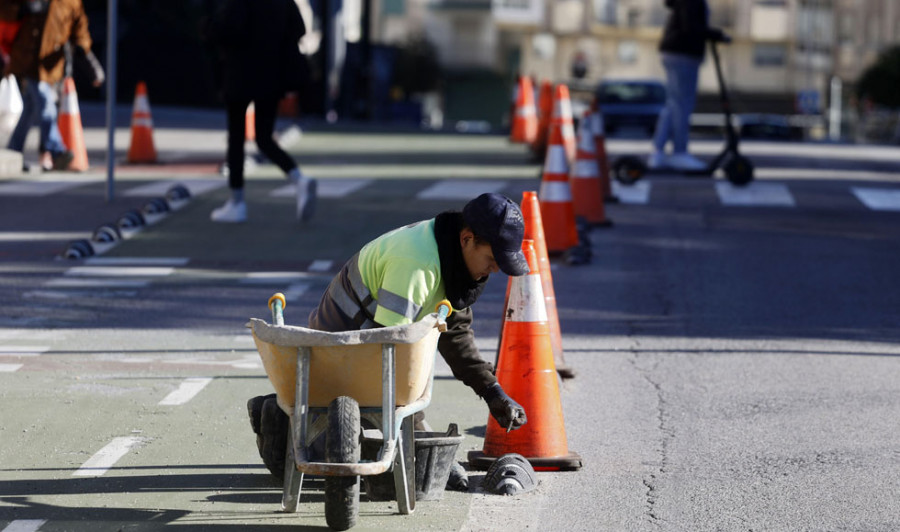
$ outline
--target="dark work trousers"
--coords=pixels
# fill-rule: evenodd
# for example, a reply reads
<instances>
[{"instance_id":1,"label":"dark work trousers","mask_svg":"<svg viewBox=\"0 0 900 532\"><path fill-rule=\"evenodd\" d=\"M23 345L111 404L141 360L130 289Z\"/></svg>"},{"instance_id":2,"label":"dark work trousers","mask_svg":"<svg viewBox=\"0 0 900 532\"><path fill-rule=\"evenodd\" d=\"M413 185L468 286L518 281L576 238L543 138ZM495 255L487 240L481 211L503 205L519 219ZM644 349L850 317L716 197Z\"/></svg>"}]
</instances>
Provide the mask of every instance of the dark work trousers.
<instances>
[{"instance_id":1,"label":"dark work trousers","mask_svg":"<svg viewBox=\"0 0 900 532\"><path fill-rule=\"evenodd\" d=\"M226 101L228 133L227 160L229 172L229 185L231 189L242 189L244 185L244 147L246 135L246 112L251 100ZM262 153L286 174L297 166L295 162L273 139L273 135L278 99L270 100L255 100L255 128L256 144Z\"/></svg>"}]
</instances>

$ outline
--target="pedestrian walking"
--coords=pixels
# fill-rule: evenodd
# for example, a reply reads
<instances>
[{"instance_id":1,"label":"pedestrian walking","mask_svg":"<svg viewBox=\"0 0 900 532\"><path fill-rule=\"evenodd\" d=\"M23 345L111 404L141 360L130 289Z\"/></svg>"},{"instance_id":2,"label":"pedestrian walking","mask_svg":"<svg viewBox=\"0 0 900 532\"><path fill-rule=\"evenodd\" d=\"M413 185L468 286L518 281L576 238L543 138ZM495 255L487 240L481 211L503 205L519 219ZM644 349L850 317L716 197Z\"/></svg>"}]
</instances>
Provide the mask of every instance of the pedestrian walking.
<instances>
[{"instance_id":1,"label":"pedestrian walking","mask_svg":"<svg viewBox=\"0 0 900 532\"><path fill-rule=\"evenodd\" d=\"M666 104L659 116L653 138L653 150L648 161L648 166L654 169L666 167L683 171L698 171L706 169L707 164L688 153L690 117L695 108L699 70L704 58L706 41L711 40L727 42L728 38L720 29L712 28L708 24L709 10L706 0L665 0L665 4L671 11L668 18L659 47L662 64L666 74L666 85L667 95ZM672 154L667 156L665 151L666 145L670 140L672 144Z\"/></svg>"},{"instance_id":2,"label":"pedestrian walking","mask_svg":"<svg viewBox=\"0 0 900 532\"><path fill-rule=\"evenodd\" d=\"M66 59L65 46L71 41L74 45L74 60L83 60L89 65L94 87L99 87L106 80L103 68L91 50L92 42L88 28L88 20L81 0L5 0L5 5L0 14L16 13L21 24L17 34L11 45L9 62L4 74L14 74L18 80L23 101L22 114L8 142L8 149L22 152L29 129L35 123L39 124L40 135L39 148L41 168L45 171L67 169L74 156L63 142L57 122L58 117L57 104L59 87L64 75Z\"/></svg>"},{"instance_id":3,"label":"pedestrian walking","mask_svg":"<svg viewBox=\"0 0 900 532\"><path fill-rule=\"evenodd\" d=\"M261 152L279 167L296 186L296 213L299 220L305 222L311 219L314 210L316 197L316 181L303 175L296 163L273 139L274 125L279 101L289 89L294 75L292 61L298 53L298 44L306 29L298 8L293 0L226 0L212 22L211 35L220 53L223 70L223 85L228 127L226 163L231 196L226 203L211 213L211 220L217 222L243 222L247 220L247 207L244 195L244 146L246 134L246 111L252 101L255 109L255 131L256 143Z\"/></svg>"},{"instance_id":4,"label":"pedestrian walking","mask_svg":"<svg viewBox=\"0 0 900 532\"><path fill-rule=\"evenodd\" d=\"M410 324L429 314L441 300L447 299L455 310L447 319L448 330L440 335L438 348L456 378L471 388L486 402L491 414L501 426L516 430L527 422L525 410L505 393L495 377L492 365L480 356L471 327L473 316L471 308L483 290L490 274L500 271L512 276L525 275L529 269L522 250L524 222L520 209L513 201L501 195L488 193L480 196L467 203L461 212L443 212L433 218L393 230L368 243L346 263L325 291L318 306L309 316L309 328L335 332ZM284 459L283 444L287 437L285 433L274 436L274 442L258 441L264 460L276 475L283 470ZM447 488L466 489L467 478L461 465L454 464ZM421 430L429 430L422 415L415 420ZM264 427L259 435L263 441L273 432ZM260 427L259 420L254 420L253 427Z\"/></svg>"}]
</instances>

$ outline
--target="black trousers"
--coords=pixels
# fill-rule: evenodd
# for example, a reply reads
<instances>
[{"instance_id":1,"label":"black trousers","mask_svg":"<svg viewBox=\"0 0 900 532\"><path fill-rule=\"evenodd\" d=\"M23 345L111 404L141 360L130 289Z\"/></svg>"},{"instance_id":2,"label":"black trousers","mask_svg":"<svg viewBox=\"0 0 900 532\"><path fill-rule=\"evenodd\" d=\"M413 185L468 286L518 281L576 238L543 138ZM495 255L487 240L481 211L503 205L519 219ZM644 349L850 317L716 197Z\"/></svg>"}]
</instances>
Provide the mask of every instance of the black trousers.
<instances>
[{"instance_id":1,"label":"black trousers","mask_svg":"<svg viewBox=\"0 0 900 532\"><path fill-rule=\"evenodd\" d=\"M242 189L244 184L244 148L246 133L246 112L251 100L226 101L228 134L227 161L229 172L229 186L233 189ZM273 139L273 133L278 103L278 99L254 100L255 112L255 129L256 143L260 151L286 174L298 165Z\"/></svg>"}]
</instances>

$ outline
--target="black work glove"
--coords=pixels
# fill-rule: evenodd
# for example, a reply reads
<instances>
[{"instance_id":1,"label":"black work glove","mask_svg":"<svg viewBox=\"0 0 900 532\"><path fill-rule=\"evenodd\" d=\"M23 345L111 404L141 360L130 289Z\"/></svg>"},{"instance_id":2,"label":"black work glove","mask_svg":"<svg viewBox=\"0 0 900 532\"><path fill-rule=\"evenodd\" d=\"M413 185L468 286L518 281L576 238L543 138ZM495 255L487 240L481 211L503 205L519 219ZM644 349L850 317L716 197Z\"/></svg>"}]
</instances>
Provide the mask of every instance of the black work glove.
<instances>
[{"instance_id":1,"label":"black work glove","mask_svg":"<svg viewBox=\"0 0 900 532\"><path fill-rule=\"evenodd\" d=\"M725 44L729 44L732 40L730 36L720 29L716 28L709 28L707 36L708 40Z\"/></svg>"},{"instance_id":2,"label":"black work glove","mask_svg":"<svg viewBox=\"0 0 900 532\"><path fill-rule=\"evenodd\" d=\"M480 395L487 403L491 414L501 427L509 429L518 429L528 421L523 407L507 395L498 382L494 383L486 388Z\"/></svg>"}]
</instances>

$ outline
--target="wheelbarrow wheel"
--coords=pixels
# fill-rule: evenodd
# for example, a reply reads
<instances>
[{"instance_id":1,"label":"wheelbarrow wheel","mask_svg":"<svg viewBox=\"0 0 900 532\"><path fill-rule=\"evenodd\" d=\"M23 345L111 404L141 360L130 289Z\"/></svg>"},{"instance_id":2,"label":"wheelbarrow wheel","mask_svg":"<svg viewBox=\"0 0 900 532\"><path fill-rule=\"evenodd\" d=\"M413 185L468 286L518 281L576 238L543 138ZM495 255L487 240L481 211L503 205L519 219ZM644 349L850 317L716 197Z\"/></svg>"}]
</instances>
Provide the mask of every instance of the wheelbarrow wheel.
<instances>
[{"instance_id":1,"label":"wheelbarrow wheel","mask_svg":"<svg viewBox=\"0 0 900 532\"><path fill-rule=\"evenodd\" d=\"M333 400L329 405L327 415L326 444L326 461L330 463L358 463L360 459L360 415L358 403L351 397L342 396ZM335 530L347 530L356 524L360 499L359 476L325 476L325 507L326 521L329 527Z\"/></svg>"}]
</instances>

